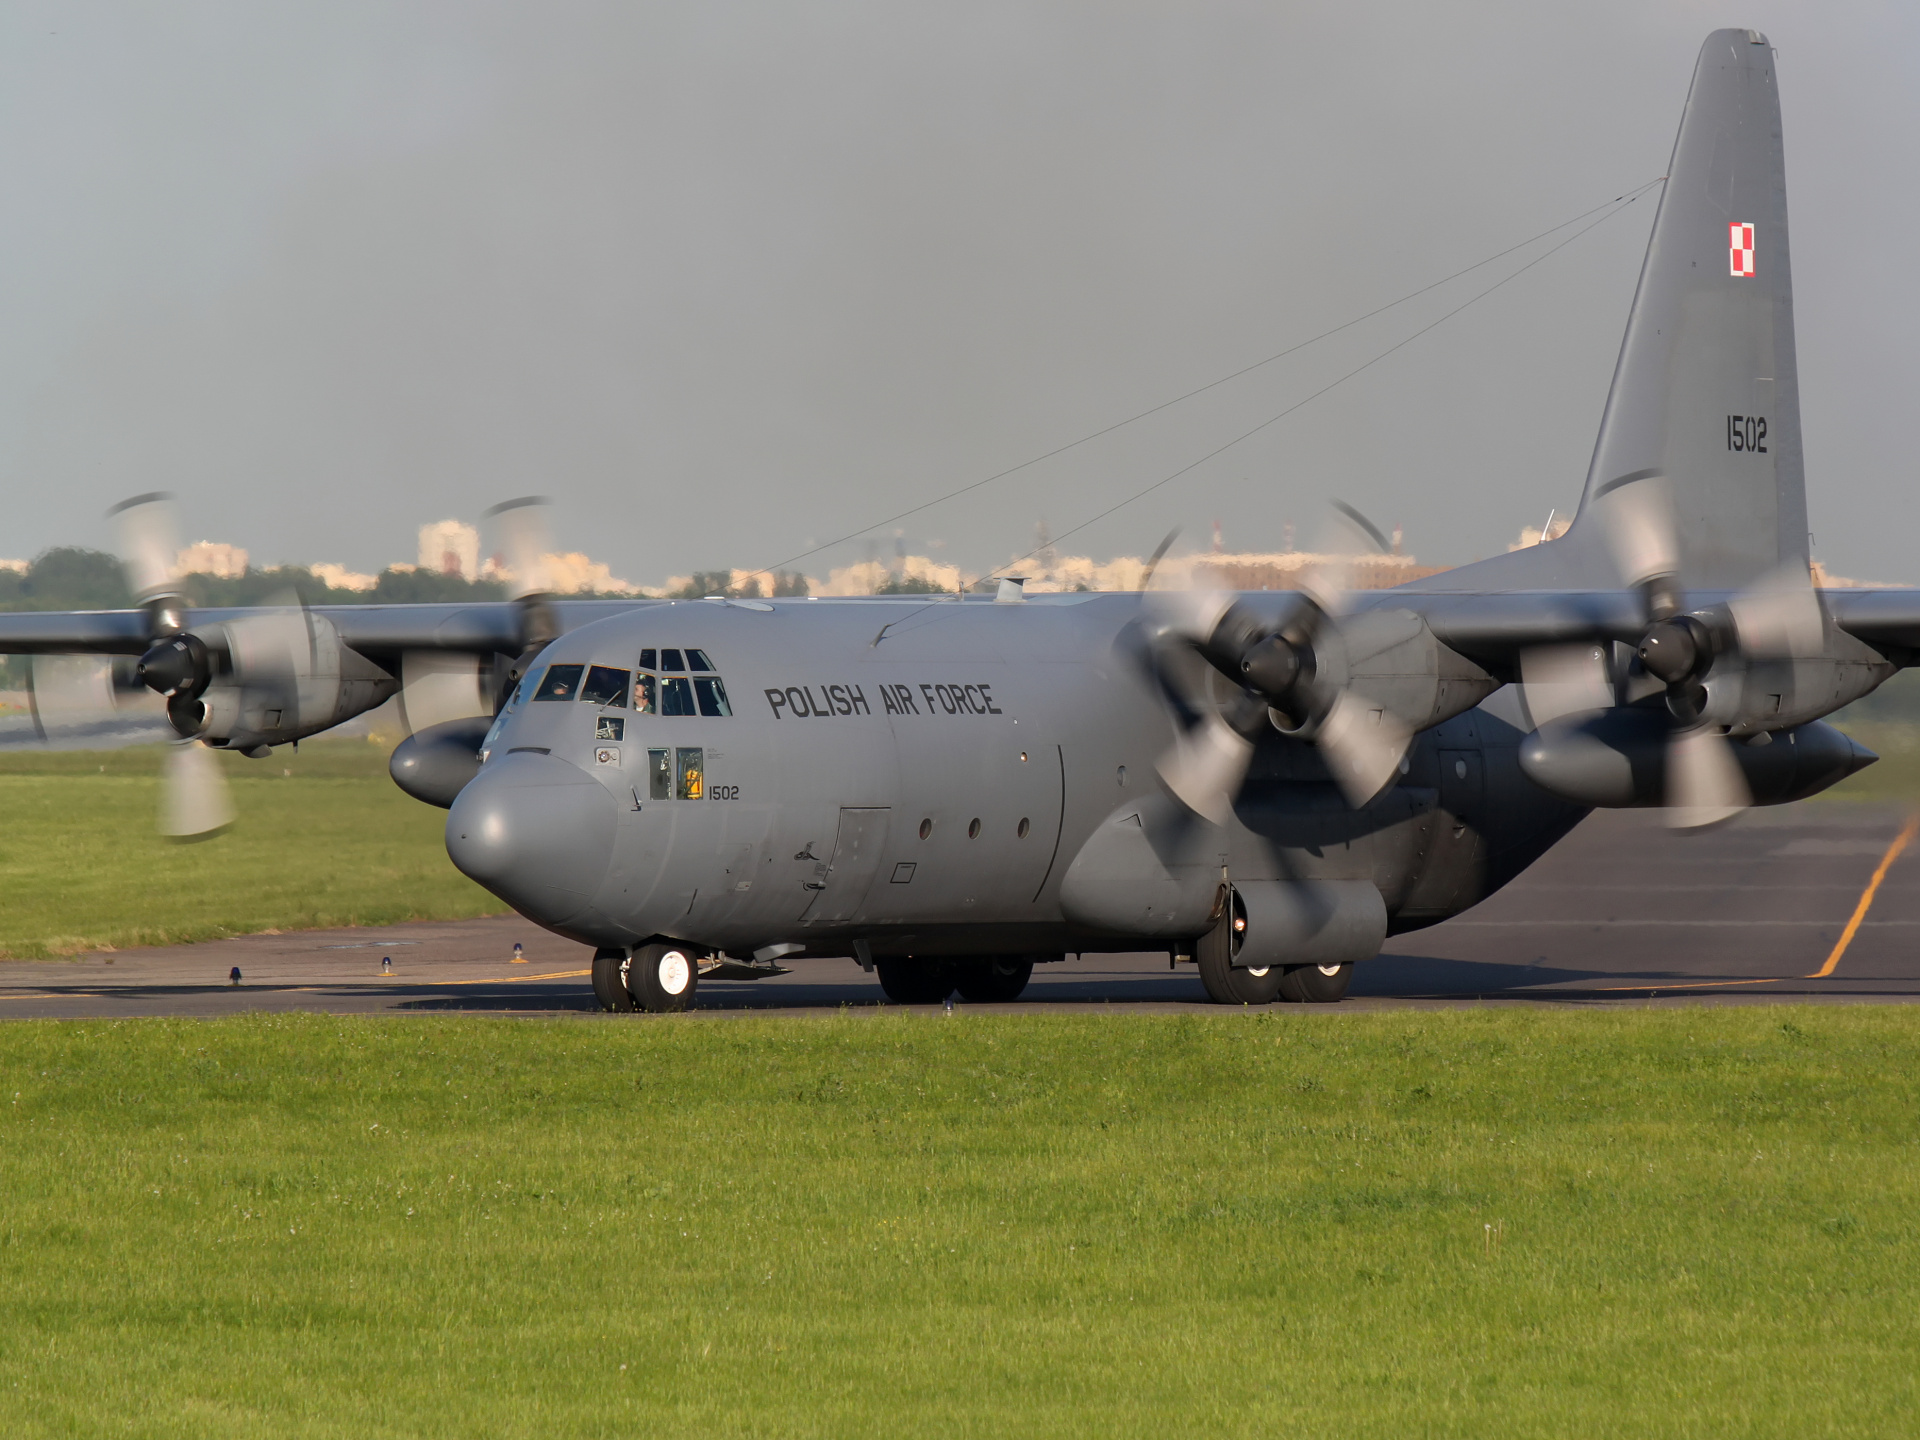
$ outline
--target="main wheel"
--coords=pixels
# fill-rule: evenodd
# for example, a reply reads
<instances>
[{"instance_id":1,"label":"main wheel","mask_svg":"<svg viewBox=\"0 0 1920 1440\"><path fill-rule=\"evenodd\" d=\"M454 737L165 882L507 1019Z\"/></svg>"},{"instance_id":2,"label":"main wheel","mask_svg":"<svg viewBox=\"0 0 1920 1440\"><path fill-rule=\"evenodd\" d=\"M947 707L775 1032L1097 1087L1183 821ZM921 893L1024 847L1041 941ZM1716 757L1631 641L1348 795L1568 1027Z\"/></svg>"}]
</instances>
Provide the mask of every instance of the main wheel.
<instances>
[{"instance_id":1,"label":"main wheel","mask_svg":"<svg viewBox=\"0 0 1920 1440\"><path fill-rule=\"evenodd\" d=\"M601 949L596 951L592 964L592 986L599 1008L606 1011L631 1012L637 1007L625 984L624 975L629 963L625 949Z\"/></svg>"},{"instance_id":2,"label":"main wheel","mask_svg":"<svg viewBox=\"0 0 1920 1440\"><path fill-rule=\"evenodd\" d=\"M1286 967L1279 986L1280 998L1293 1003L1337 1003L1346 995L1352 975L1353 963L1335 965L1303 965Z\"/></svg>"},{"instance_id":3,"label":"main wheel","mask_svg":"<svg viewBox=\"0 0 1920 1440\"><path fill-rule=\"evenodd\" d=\"M881 987L889 999L899 1004L939 1004L951 994L955 985L955 968L949 961L910 959L876 960L875 967Z\"/></svg>"},{"instance_id":4,"label":"main wheel","mask_svg":"<svg viewBox=\"0 0 1920 1440\"><path fill-rule=\"evenodd\" d=\"M1281 966L1269 966L1252 969L1233 965L1233 961L1244 935L1245 915L1238 896L1232 896L1218 924L1195 943L1195 962L1208 996L1216 1003L1239 1005L1262 1005L1271 1003L1279 992L1284 975Z\"/></svg>"},{"instance_id":5,"label":"main wheel","mask_svg":"<svg viewBox=\"0 0 1920 1440\"><path fill-rule=\"evenodd\" d=\"M657 943L637 948L625 975L625 987L640 1008L652 1013L680 1012L688 1008L696 991L699 971L697 952L683 945Z\"/></svg>"},{"instance_id":6,"label":"main wheel","mask_svg":"<svg viewBox=\"0 0 1920 1440\"><path fill-rule=\"evenodd\" d=\"M993 956L960 961L955 968L955 983L960 996L975 1003L996 1003L1013 1001L1019 997L1030 980L1034 962L1022 958Z\"/></svg>"}]
</instances>

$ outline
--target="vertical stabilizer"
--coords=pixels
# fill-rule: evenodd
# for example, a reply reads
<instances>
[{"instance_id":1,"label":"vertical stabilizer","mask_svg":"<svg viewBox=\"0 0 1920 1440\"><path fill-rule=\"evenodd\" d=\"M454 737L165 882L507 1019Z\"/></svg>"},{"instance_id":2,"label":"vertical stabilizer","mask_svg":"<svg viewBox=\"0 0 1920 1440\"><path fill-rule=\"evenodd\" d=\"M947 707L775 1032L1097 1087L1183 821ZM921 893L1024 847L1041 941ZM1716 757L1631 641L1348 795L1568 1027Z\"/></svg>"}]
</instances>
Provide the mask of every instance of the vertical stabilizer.
<instances>
[{"instance_id":1,"label":"vertical stabilizer","mask_svg":"<svg viewBox=\"0 0 1920 1440\"><path fill-rule=\"evenodd\" d=\"M1808 556L1781 122L1773 52L1759 32L1721 29L1708 38L1700 53L1574 529L1598 530L1591 504L1599 495L1643 475L1664 475L1671 490L1681 552L1680 583L1689 590L1741 588L1786 561Z\"/></svg>"},{"instance_id":2,"label":"vertical stabilizer","mask_svg":"<svg viewBox=\"0 0 1920 1440\"><path fill-rule=\"evenodd\" d=\"M1434 576L1402 588L1421 591L1620 586L1624 579L1594 501L1609 492L1647 480L1673 512L1679 584L1684 591L1741 589L1788 561L1806 562L1808 552L1781 124L1773 51L1759 32L1727 29L1712 33L1700 51L1576 521L1562 539Z\"/></svg>"}]
</instances>

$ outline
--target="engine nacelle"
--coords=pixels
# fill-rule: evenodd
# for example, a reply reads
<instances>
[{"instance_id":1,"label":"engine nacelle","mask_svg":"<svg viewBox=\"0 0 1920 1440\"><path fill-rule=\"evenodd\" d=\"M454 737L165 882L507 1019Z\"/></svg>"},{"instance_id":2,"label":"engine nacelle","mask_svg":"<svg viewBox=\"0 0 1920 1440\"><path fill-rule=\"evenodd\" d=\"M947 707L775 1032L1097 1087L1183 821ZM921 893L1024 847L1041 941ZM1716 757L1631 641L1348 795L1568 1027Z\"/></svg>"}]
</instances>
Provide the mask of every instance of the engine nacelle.
<instances>
[{"instance_id":1,"label":"engine nacelle","mask_svg":"<svg viewBox=\"0 0 1920 1440\"><path fill-rule=\"evenodd\" d=\"M247 751L298 740L323 731L381 704L399 689L399 679L343 643L333 623L310 612L288 609L217 625L187 638L204 653L203 683L196 677L177 686L168 698L168 719L181 735L205 741L209 746ZM155 663L149 683L180 680ZM143 662L143 667L157 657L158 647Z\"/></svg>"},{"instance_id":2,"label":"engine nacelle","mask_svg":"<svg viewBox=\"0 0 1920 1440\"><path fill-rule=\"evenodd\" d=\"M1541 726L1522 741L1517 755L1521 770L1534 784L1563 799L1594 808L1632 808L1664 805L1667 795L1667 760L1674 722L1664 708L1619 707L1564 716ZM1832 726L1818 720L1760 737L1731 741L1730 747L1757 805L1779 804L1806 798L1875 762L1878 757Z\"/></svg>"}]
</instances>

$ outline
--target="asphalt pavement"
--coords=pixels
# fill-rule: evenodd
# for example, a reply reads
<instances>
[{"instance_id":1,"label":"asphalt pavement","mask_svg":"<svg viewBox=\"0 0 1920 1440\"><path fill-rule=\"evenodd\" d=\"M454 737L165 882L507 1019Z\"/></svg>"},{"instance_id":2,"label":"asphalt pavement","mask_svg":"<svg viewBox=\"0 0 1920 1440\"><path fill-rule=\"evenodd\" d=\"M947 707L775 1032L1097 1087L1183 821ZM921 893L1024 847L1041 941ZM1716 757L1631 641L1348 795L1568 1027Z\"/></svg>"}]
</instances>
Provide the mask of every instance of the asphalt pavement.
<instances>
[{"instance_id":1,"label":"asphalt pavement","mask_svg":"<svg viewBox=\"0 0 1920 1440\"><path fill-rule=\"evenodd\" d=\"M1358 967L1345 1009L1511 1003L1575 1005L1778 1002L1903 1002L1920 1000L1920 843L1901 848L1909 814L1891 806L1828 802L1753 811L1706 834L1671 834L1656 812L1598 812L1505 891L1453 921L1389 941L1380 957ZM257 1011L593 1016L589 952L513 916L470 921L256 935L199 944L92 954L55 962L0 962L0 1018L208 1016ZM1165 953L1085 957L1039 968L1021 1001L994 1009L1052 1013L1095 1010L1168 1011L1210 1008L1191 965L1170 968ZM695 1006L705 1014L816 1013L883 1006L879 985L851 960L800 960L786 977L701 984ZM608 1017L607 1023L645 1023L645 1017Z\"/></svg>"}]
</instances>

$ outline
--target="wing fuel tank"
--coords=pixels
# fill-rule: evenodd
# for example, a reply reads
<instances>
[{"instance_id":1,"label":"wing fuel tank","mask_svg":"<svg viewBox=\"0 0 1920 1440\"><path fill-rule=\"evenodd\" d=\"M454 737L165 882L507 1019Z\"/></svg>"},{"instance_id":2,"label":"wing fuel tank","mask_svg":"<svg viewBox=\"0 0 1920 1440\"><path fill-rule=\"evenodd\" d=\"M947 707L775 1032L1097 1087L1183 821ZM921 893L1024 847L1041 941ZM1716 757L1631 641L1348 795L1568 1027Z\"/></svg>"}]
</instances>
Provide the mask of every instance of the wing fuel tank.
<instances>
[{"instance_id":1,"label":"wing fuel tank","mask_svg":"<svg viewBox=\"0 0 1920 1440\"><path fill-rule=\"evenodd\" d=\"M1518 765L1530 781L1552 794L1581 805L1603 808L1626 808L1662 805L1667 794L1667 765L1674 722L1663 708L1623 707L1566 716L1543 725L1520 742ZM1768 743L1735 743L1729 747L1757 804L1782 804L1815 794L1873 763L1879 758L1833 726L1817 721L1761 737Z\"/></svg>"},{"instance_id":2,"label":"wing fuel tank","mask_svg":"<svg viewBox=\"0 0 1920 1440\"><path fill-rule=\"evenodd\" d=\"M442 808L450 808L462 789L478 774L481 763L479 749L493 720L488 716L475 716L448 721L416 732L398 745L389 760L390 775L402 790L414 798Z\"/></svg>"}]
</instances>

